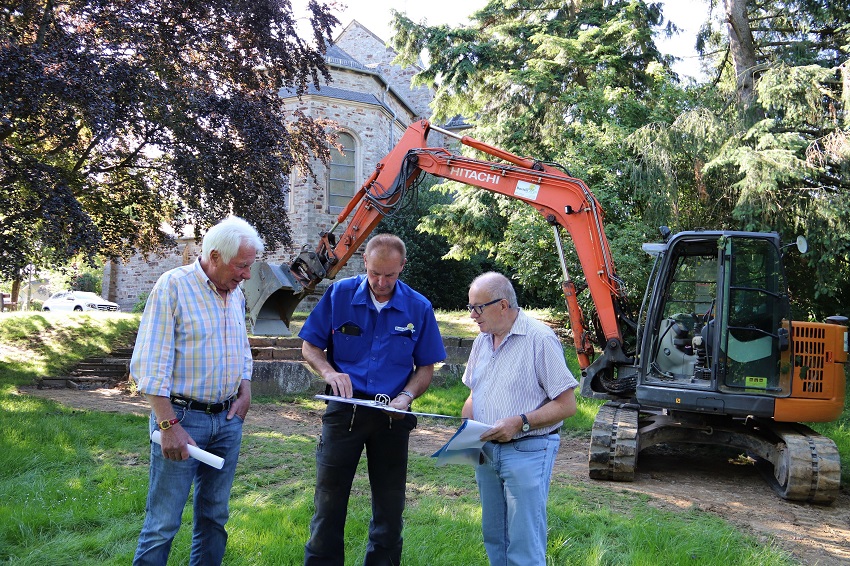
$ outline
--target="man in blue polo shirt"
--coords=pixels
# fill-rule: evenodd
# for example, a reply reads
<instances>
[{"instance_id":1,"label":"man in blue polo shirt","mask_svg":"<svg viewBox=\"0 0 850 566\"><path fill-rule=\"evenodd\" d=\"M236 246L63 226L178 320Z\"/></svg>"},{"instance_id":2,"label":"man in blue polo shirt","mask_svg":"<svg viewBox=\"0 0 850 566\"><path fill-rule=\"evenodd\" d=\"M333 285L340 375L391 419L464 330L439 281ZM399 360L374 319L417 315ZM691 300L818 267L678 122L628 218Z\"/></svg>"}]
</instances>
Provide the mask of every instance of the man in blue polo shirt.
<instances>
[{"instance_id":1,"label":"man in blue polo shirt","mask_svg":"<svg viewBox=\"0 0 850 566\"><path fill-rule=\"evenodd\" d=\"M308 318L299 335L304 340L302 351L304 358L325 381L331 394L348 398L375 399L377 395L388 395L390 407L405 410L430 386L435 364L445 359L446 355L431 304L427 299L398 279L406 261L406 247L400 238L380 233L368 242L364 255L366 274L340 280L328 289ZM311 522L311 536L305 547L305 565L344 565L344 529L352 481L364 447L367 455L373 514L364 564L400 564L402 548L402 513L404 509L409 435L417 422L415 417L352 404L331 401L323 417L322 434L316 452L317 478L314 499L315 513Z\"/></svg>"}]
</instances>

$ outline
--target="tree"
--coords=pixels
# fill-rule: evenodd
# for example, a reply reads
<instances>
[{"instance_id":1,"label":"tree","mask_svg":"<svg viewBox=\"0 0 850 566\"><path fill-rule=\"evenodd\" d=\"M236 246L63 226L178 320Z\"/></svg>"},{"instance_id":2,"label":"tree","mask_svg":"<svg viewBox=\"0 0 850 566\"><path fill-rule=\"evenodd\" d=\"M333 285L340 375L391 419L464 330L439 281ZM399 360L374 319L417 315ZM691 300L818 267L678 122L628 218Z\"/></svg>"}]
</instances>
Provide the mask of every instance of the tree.
<instances>
[{"instance_id":1,"label":"tree","mask_svg":"<svg viewBox=\"0 0 850 566\"><path fill-rule=\"evenodd\" d=\"M158 249L172 240L164 224L177 232L192 223L196 236L230 212L245 217L256 226L270 248L291 242L283 197L286 176L295 166L306 170L311 153L326 160L329 146L322 123L300 114L284 116L278 89L289 88L299 93L329 77L322 57L336 21L325 4L309 1L312 44L299 37L290 3L282 0L213 0L193 3L174 0L30 0L17 2L0 0L0 277L13 278L27 264L43 267L58 266L81 253L91 259L98 253L111 258Z\"/></svg>"},{"instance_id":2,"label":"tree","mask_svg":"<svg viewBox=\"0 0 850 566\"><path fill-rule=\"evenodd\" d=\"M690 202L690 218L708 218L706 225L735 229L777 231L790 243L799 234L807 234L811 244L806 259L790 253L787 258L796 305L803 315L818 318L835 313L835 305L850 300L850 192L847 103L850 97L847 51L850 46L850 7L846 3L815 0L773 0L757 3L750 0L725 0L722 23L725 34L704 25L699 46L716 63L716 88L703 92L701 109L683 113L672 122L645 127L630 138L645 178L654 180L644 190L664 187L667 192ZM694 175L700 182L680 185L680 180Z\"/></svg>"},{"instance_id":3,"label":"tree","mask_svg":"<svg viewBox=\"0 0 850 566\"><path fill-rule=\"evenodd\" d=\"M658 238L654 228L642 223L626 169L625 139L630 133L649 122L673 118L681 109L680 91L672 84L671 59L660 54L652 39L656 28L664 24L659 5L640 1L493 0L472 16L469 27L423 26L395 13L393 44L403 63L410 63L425 49L429 63L413 80L436 89L434 110L438 120L461 114L474 126L472 136L520 155L529 155L541 161L561 163L574 175L586 181L606 210L606 230L621 272L631 293L641 288L647 263L635 242ZM433 206L420 228L444 236L452 243L451 257L465 258L482 251L516 271L515 278L528 289L553 289L544 296L550 305L563 304L559 283L562 277L549 228L530 208L506 198L455 184L456 198L451 204ZM582 281L577 259L568 245L567 256L573 278Z\"/></svg>"}]
</instances>

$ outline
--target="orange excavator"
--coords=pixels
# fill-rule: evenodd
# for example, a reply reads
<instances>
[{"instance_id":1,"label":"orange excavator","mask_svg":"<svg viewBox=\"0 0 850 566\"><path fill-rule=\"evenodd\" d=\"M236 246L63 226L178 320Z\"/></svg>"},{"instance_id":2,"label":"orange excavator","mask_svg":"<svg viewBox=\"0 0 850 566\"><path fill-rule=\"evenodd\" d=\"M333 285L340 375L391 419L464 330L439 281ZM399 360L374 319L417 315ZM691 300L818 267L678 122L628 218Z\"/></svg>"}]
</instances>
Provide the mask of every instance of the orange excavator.
<instances>
[{"instance_id":1,"label":"orange excavator","mask_svg":"<svg viewBox=\"0 0 850 566\"><path fill-rule=\"evenodd\" d=\"M460 136L421 120L414 122L340 214L331 230L322 233L316 250L303 250L289 267L257 263L246 296L255 334L287 326L296 307L323 279L332 279L367 239L381 219L401 205L423 173L460 182L527 202L550 223L563 274L562 286L581 372L581 396L603 400L591 432L588 472L593 479L633 481L640 452L656 444L691 443L734 447L753 457L778 495L786 499L828 504L836 497L840 483L840 458L834 443L800 422L832 422L843 412L848 338L847 318L835 316L822 323L793 321L782 264L783 247L777 233L697 230L674 234L662 226L660 242L644 244L643 250L654 258L650 279L639 312L631 311L616 271L605 232L603 208L586 185L557 165L521 157L466 136ZM581 308L564 257L561 235L565 229L572 241L596 313L592 330ZM495 160L483 160L457 155L441 147L427 147L426 140L430 130L455 139ZM805 239L798 238L798 248L805 253ZM345 223L340 235L333 233Z\"/></svg>"}]
</instances>

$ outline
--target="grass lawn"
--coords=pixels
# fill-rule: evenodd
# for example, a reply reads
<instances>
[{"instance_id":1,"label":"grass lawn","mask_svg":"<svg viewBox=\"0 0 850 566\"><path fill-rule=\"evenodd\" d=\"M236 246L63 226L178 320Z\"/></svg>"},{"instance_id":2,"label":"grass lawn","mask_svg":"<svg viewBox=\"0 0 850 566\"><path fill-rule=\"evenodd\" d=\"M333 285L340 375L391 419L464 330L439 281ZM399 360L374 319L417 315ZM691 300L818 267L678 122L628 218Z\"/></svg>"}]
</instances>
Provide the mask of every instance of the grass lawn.
<instances>
[{"instance_id":1,"label":"grass lawn","mask_svg":"<svg viewBox=\"0 0 850 566\"><path fill-rule=\"evenodd\" d=\"M46 399L18 395L16 386L31 384L35 377L61 374L79 360L127 340L138 323L138 315L99 316L24 313L0 315L0 562L21 565L129 565L144 514L149 459L145 417L69 409ZM562 481L554 477L549 504L549 563L594 565L655 564L779 565L795 563L767 539L755 540L715 516L695 509L674 511L658 509L644 496L600 485ZM283 434L269 430L253 430L245 436L232 498L226 565L300 565L312 513L315 437ZM435 467L431 459L411 453L403 564L410 565L487 565L480 532L480 507L471 468L463 466ZM368 483L363 472L354 483L346 532L347 563L360 564L371 511ZM453 384L431 390L418 407L424 411L455 406L465 398L465 387ZM186 507L183 525L175 541L170 564L187 564L191 524L191 506ZM597 405L582 399L579 417L569 420L574 434L588 434ZM441 313L441 324L460 334L469 316ZM826 433L847 437L846 416Z\"/></svg>"}]
</instances>

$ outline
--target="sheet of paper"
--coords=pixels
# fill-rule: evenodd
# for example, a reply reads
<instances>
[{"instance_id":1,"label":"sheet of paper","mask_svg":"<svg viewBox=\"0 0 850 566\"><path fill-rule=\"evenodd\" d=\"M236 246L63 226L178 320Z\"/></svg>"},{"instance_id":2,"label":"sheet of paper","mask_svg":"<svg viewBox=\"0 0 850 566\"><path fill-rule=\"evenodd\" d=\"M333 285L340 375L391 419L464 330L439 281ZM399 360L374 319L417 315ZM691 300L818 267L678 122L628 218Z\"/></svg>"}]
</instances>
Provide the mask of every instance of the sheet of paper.
<instances>
[{"instance_id":1,"label":"sheet of paper","mask_svg":"<svg viewBox=\"0 0 850 566\"><path fill-rule=\"evenodd\" d=\"M441 418L458 419L462 418L456 416L412 411L402 410L392 407L380 401L351 398L347 398L338 396L317 394L315 398L327 401L335 401L374 408L393 413L408 414L419 416Z\"/></svg>"},{"instance_id":2,"label":"sheet of paper","mask_svg":"<svg viewBox=\"0 0 850 566\"><path fill-rule=\"evenodd\" d=\"M217 469L221 469L224 463L224 459L209 452L201 449L193 445L188 445L188 451L190 456ZM161 433L158 429L151 433L151 440L155 443L161 445Z\"/></svg>"},{"instance_id":3,"label":"sheet of paper","mask_svg":"<svg viewBox=\"0 0 850 566\"><path fill-rule=\"evenodd\" d=\"M450 440L431 456L437 458L436 466L440 466L448 464L460 464L475 465L479 464L481 451L484 444L479 437L492 426L467 418Z\"/></svg>"}]
</instances>

